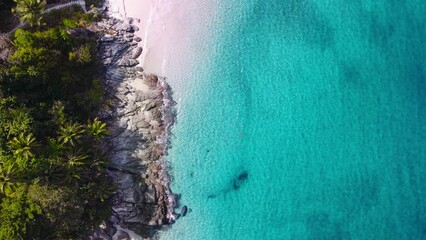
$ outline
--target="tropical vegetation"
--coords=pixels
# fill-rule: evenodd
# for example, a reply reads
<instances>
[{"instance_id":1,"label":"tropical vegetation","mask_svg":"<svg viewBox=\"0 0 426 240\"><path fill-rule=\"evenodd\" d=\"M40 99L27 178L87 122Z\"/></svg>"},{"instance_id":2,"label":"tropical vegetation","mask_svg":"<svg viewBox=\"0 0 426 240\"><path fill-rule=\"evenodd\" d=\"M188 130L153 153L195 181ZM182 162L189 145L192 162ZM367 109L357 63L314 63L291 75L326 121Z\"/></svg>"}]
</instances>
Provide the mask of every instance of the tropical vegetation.
<instances>
[{"instance_id":1,"label":"tropical vegetation","mask_svg":"<svg viewBox=\"0 0 426 240\"><path fill-rule=\"evenodd\" d=\"M81 12L77 7L42 16L46 2L39 0L16 0L15 4L0 4L0 12L4 11L3 7L7 7L20 17L21 21L27 21L31 26L25 29L18 29L8 41L3 41L8 49L7 54L0 54L0 239L85 239L90 232L94 230L101 221L109 216L110 196L114 189L106 173L107 163L106 145L105 140L108 135L107 125L96 115L104 101L104 94L99 81L100 67L96 52L96 36L87 31L72 35L72 28L84 28L93 21L95 16Z\"/></svg>"},{"instance_id":2,"label":"tropical vegetation","mask_svg":"<svg viewBox=\"0 0 426 240\"><path fill-rule=\"evenodd\" d=\"M32 26L36 25L40 25L46 3L46 1L36 0L14 0L16 4L16 7L12 9L12 12L16 13L20 18L21 22L27 22Z\"/></svg>"}]
</instances>

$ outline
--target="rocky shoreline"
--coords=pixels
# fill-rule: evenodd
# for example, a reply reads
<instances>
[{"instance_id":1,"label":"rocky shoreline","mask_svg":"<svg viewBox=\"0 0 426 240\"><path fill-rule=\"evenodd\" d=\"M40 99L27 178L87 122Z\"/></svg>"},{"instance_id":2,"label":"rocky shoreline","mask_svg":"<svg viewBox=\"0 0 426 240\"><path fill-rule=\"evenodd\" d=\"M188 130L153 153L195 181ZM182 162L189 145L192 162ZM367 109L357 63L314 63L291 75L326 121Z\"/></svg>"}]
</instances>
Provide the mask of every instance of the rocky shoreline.
<instances>
[{"instance_id":1,"label":"rocky shoreline","mask_svg":"<svg viewBox=\"0 0 426 240\"><path fill-rule=\"evenodd\" d=\"M142 40L133 33L138 30L132 23L138 19L130 19L120 20L112 18L105 18L101 21L96 23L91 30L96 32L101 36L98 41L98 52L104 67L105 76L102 82L111 101L108 108L101 113L101 118L106 121L110 129L110 136L108 143L110 162L108 171L118 188L113 197L112 215L93 235L90 239L131 239L131 235L135 233L144 239L156 239L156 233L176 220L179 214L173 213L176 206L176 196L172 194L169 187L170 179L167 165L163 159L167 152L170 128L174 121L173 104L170 88L163 78L153 75L145 74L142 68L137 66L139 63L137 59L141 54L143 49L137 45Z\"/></svg>"}]
</instances>

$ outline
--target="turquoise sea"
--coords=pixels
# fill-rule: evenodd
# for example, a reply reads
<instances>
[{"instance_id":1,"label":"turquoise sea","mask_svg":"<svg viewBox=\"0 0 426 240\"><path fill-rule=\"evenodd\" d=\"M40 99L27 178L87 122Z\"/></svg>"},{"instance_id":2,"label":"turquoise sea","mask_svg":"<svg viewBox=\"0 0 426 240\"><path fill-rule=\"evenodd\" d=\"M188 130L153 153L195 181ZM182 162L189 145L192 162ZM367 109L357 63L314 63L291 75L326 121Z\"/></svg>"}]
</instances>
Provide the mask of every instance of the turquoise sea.
<instances>
[{"instance_id":1,"label":"turquoise sea","mask_svg":"<svg viewBox=\"0 0 426 240\"><path fill-rule=\"evenodd\" d=\"M187 92L174 93L180 98L169 156L173 178L172 190L181 195L181 204L190 207L189 213L161 235L162 239L181 240L201 240L312 239L316 240L335 239L385 240L426 239L426 0L244 0L216 0L216 13L203 28L211 33L208 39L195 39L193 50L197 56L188 66L189 78L179 80L191 83Z\"/></svg>"}]
</instances>

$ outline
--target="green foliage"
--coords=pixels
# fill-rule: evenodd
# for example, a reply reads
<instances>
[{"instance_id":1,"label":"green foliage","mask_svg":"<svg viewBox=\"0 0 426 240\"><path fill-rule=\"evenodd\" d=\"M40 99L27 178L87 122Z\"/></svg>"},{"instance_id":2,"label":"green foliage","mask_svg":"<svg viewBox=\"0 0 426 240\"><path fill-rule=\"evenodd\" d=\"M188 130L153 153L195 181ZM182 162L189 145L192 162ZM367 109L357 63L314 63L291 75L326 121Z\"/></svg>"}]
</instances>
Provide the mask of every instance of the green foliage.
<instances>
[{"instance_id":1,"label":"green foliage","mask_svg":"<svg viewBox=\"0 0 426 240\"><path fill-rule=\"evenodd\" d=\"M11 196L14 194L15 190L19 185L18 169L14 163L11 163L4 158L6 158L5 156L1 156L3 159L1 163L0 164L0 193L4 195L5 196Z\"/></svg>"},{"instance_id":2,"label":"green foliage","mask_svg":"<svg viewBox=\"0 0 426 240\"><path fill-rule=\"evenodd\" d=\"M86 13L85 14L80 6L75 5L67 8L50 12L44 16L43 21L41 28L64 27L68 29L77 28L85 28L89 26L93 21L97 21L101 19L99 13L95 11L91 11ZM86 2L86 6L89 6Z\"/></svg>"},{"instance_id":3,"label":"green foliage","mask_svg":"<svg viewBox=\"0 0 426 240\"><path fill-rule=\"evenodd\" d=\"M100 81L95 79L91 81L91 85L87 91L86 96L85 94L86 99L84 99L84 103L85 101L86 103L85 107L87 109L84 111L91 111L91 109L96 109L98 105L99 107L104 101L104 92L101 86Z\"/></svg>"},{"instance_id":4,"label":"green foliage","mask_svg":"<svg viewBox=\"0 0 426 240\"><path fill-rule=\"evenodd\" d=\"M26 160L34 156L33 151L34 148L38 145L34 136L32 133L28 134L21 133L18 137L14 137L9 143L10 148L12 149L13 153L16 157L25 159Z\"/></svg>"},{"instance_id":5,"label":"green foliage","mask_svg":"<svg viewBox=\"0 0 426 240\"><path fill-rule=\"evenodd\" d=\"M88 121L86 129L87 129L87 131L90 135L95 141L99 141L110 132L106 129L106 123L103 123L96 118L92 121Z\"/></svg>"},{"instance_id":6,"label":"green foliage","mask_svg":"<svg viewBox=\"0 0 426 240\"><path fill-rule=\"evenodd\" d=\"M46 140L45 144L37 145L35 135L28 133L22 133L15 136L10 140L4 155L0 154L0 199L10 208L16 208L13 213L23 218L23 212L28 213L28 224L36 223L37 228L30 228L26 225L13 225L11 219L5 219L4 232L0 233L1 239L25 239L25 234L33 238L42 239L53 236L57 239L78 239L83 238L83 234L93 230L96 225L109 216L109 198L114 189L105 172L107 161L105 151L97 146L107 134L106 124L97 119L87 121L87 125L71 121L65 113L65 106L57 101L52 104L52 126L55 130ZM24 195L28 204L24 206L22 202L14 202L22 200ZM0 218L4 211L10 214L9 210L0 209ZM37 154L33 152L36 146ZM19 207L28 208L19 210Z\"/></svg>"},{"instance_id":7,"label":"green foliage","mask_svg":"<svg viewBox=\"0 0 426 240\"><path fill-rule=\"evenodd\" d=\"M78 180L82 178L82 172L83 166L88 164L89 162L88 161L89 155L84 153L81 149L74 149L74 151L70 151L65 154L65 159L64 157L65 162L64 164L66 171L66 175L64 180L69 183L73 181L74 180Z\"/></svg>"},{"instance_id":8,"label":"green foliage","mask_svg":"<svg viewBox=\"0 0 426 240\"><path fill-rule=\"evenodd\" d=\"M20 18L21 22L28 22L29 26L39 25L43 15L45 4L46 6L46 1L34 0L13 0L17 3L16 7L11 11L14 13Z\"/></svg>"},{"instance_id":9,"label":"green foliage","mask_svg":"<svg viewBox=\"0 0 426 240\"><path fill-rule=\"evenodd\" d=\"M74 28L78 27L78 23L74 20L72 19L64 18L63 20L62 18L62 22L64 26L64 27L69 28Z\"/></svg>"},{"instance_id":10,"label":"green foliage","mask_svg":"<svg viewBox=\"0 0 426 240\"><path fill-rule=\"evenodd\" d=\"M102 101L103 92L99 85L99 81L95 80L99 74L98 61L96 54L96 40L87 36L75 37L68 34L64 29L56 28L51 28L44 31L31 32L19 29L15 32L14 47L14 52L9 58L9 67L3 69L3 75L0 70L0 79L3 79L3 94L6 96L15 96L20 103L24 103L28 107L33 108L37 108L38 115L34 115L35 119L47 117L47 106L51 105L51 100L59 100L64 103L74 103L69 105L69 111L81 120L85 119L95 111Z\"/></svg>"},{"instance_id":11,"label":"green foliage","mask_svg":"<svg viewBox=\"0 0 426 240\"><path fill-rule=\"evenodd\" d=\"M46 185L34 184L30 186L28 194L32 200L38 204L43 209L42 221L45 225L44 229L45 233L43 234L53 237L53 239L77 239L78 235L75 231L83 230L80 225L82 224L81 220L84 213L84 209L76 192L71 188L62 188L50 187ZM55 227L55 229L48 228L50 226Z\"/></svg>"},{"instance_id":12,"label":"green foliage","mask_svg":"<svg viewBox=\"0 0 426 240\"><path fill-rule=\"evenodd\" d=\"M109 201L114 188L105 171L108 164L103 140L108 133L106 124L97 118L95 113L104 100L104 93L99 81L99 71L96 50L96 39L89 34L77 36L68 34L67 28L88 26L95 16L72 11L62 11L53 18L49 14L45 16L49 23L39 27L39 31L16 30L12 46L13 53L0 64L0 239L82 239L102 221L110 215ZM38 10L45 4L37 0L19 0L15 9L16 13L23 14L30 10L28 4L38 4ZM23 18L40 23L35 10Z\"/></svg>"},{"instance_id":13,"label":"green foliage","mask_svg":"<svg viewBox=\"0 0 426 240\"><path fill-rule=\"evenodd\" d=\"M27 197L26 192L22 191L14 198L7 198L3 200L0 206L0 239L8 240L29 239L28 237L32 237L31 231L36 227L36 220L37 216L41 214L42 210L41 210L40 206Z\"/></svg>"},{"instance_id":14,"label":"green foliage","mask_svg":"<svg viewBox=\"0 0 426 240\"><path fill-rule=\"evenodd\" d=\"M61 126L65 125L66 120L65 113L65 109L63 103L60 101L54 101L52 108L50 112L53 116L53 120L57 125Z\"/></svg>"},{"instance_id":15,"label":"green foliage","mask_svg":"<svg viewBox=\"0 0 426 240\"><path fill-rule=\"evenodd\" d=\"M85 131L85 129L83 129L83 126L77 123L68 122L64 124L66 125L60 126L60 127L58 132L59 136L58 140L63 144L70 144L71 146L75 146L80 140L83 136L83 134Z\"/></svg>"},{"instance_id":16,"label":"green foliage","mask_svg":"<svg viewBox=\"0 0 426 240\"><path fill-rule=\"evenodd\" d=\"M90 49L89 45L85 44L75 50L69 53L69 60L72 61L76 62L78 64L83 64L88 63L90 62L92 58L91 56Z\"/></svg>"},{"instance_id":17,"label":"green foliage","mask_svg":"<svg viewBox=\"0 0 426 240\"><path fill-rule=\"evenodd\" d=\"M10 57L10 61L15 64L11 68L10 73L16 78L26 78L27 81L36 77L47 78L46 73L56 68L60 64L54 60L60 60L63 51L66 51L71 43L69 37L63 30L57 29L51 29L41 32L34 32L34 33L20 29L15 32L15 37L14 41L15 51Z\"/></svg>"},{"instance_id":18,"label":"green foliage","mask_svg":"<svg viewBox=\"0 0 426 240\"><path fill-rule=\"evenodd\" d=\"M18 106L14 98L0 98L0 145L1 149L6 150L7 146L7 142L11 140L15 136L19 135L21 133L26 133L30 131L31 127L32 119L27 109L23 106Z\"/></svg>"}]
</instances>

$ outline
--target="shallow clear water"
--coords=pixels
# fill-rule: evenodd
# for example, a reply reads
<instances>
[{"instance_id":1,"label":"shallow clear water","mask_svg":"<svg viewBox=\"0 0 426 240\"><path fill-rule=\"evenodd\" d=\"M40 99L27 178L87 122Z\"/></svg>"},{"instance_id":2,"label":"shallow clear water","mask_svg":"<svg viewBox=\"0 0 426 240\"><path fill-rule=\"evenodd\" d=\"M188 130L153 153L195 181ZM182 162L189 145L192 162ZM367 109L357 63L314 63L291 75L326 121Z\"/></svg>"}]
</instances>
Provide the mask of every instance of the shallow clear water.
<instances>
[{"instance_id":1,"label":"shallow clear water","mask_svg":"<svg viewBox=\"0 0 426 240\"><path fill-rule=\"evenodd\" d=\"M194 56L186 74L169 78L186 82L175 87L179 105L169 158L173 168L173 191L182 194L181 203L193 210L162 234L162 239L206 240L215 239L399 239L426 239L426 27L426 0L333 1L321 0L247 0L240 4L230 0L218 0L217 13L203 31L210 31L210 38L194 40Z\"/></svg>"}]
</instances>

